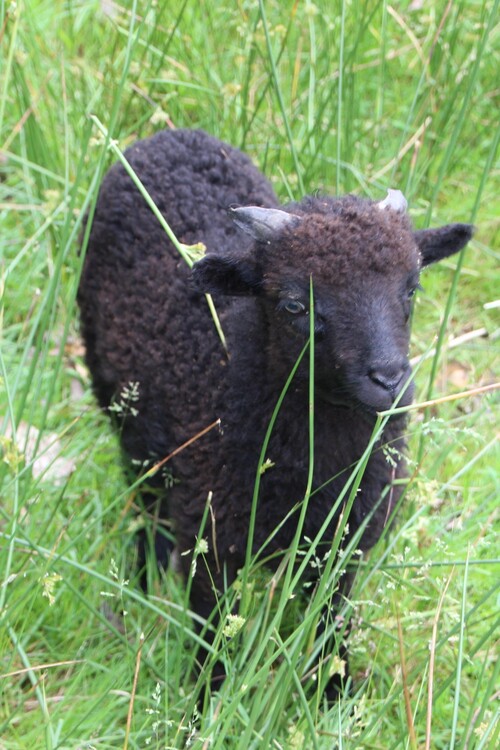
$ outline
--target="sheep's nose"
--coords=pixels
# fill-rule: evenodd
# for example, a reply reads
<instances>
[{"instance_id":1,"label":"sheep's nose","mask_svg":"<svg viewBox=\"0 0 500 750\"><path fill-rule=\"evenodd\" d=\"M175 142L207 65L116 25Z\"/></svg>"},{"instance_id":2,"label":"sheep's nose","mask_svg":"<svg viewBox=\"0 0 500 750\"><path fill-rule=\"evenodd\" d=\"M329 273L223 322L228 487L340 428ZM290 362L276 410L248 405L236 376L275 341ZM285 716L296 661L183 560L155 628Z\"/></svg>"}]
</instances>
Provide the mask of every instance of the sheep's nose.
<instances>
[{"instance_id":1,"label":"sheep's nose","mask_svg":"<svg viewBox=\"0 0 500 750\"><path fill-rule=\"evenodd\" d=\"M397 394L408 372L408 367L406 361L404 364L391 362L386 363L378 363L369 370L369 377L374 383L395 395Z\"/></svg>"}]
</instances>

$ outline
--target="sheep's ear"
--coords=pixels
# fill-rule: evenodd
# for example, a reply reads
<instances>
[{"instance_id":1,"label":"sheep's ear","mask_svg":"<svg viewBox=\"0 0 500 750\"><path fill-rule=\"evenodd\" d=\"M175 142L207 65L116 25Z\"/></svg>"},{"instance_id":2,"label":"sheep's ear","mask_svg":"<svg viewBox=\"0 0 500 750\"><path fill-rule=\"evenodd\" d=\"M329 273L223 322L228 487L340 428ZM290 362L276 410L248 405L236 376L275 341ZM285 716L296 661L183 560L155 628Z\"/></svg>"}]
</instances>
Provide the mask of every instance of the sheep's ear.
<instances>
[{"instance_id":1,"label":"sheep's ear","mask_svg":"<svg viewBox=\"0 0 500 750\"><path fill-rule=\"evenodd\" d=\"M253 206L245 207L230 207L228 212L237 227L241 229L253 237L255 241L268 243L281 233L285 228L297 226L301 222L301 217L278 209L272 209Z\"/></svg>"},{"instance_id":2,"label":"sheep's ear","mask_svg":"<svg viewBox=\"0 0 500 750\"><path fill-rule=\"evenodd\" d=\"M255 295L260 292L261 276L254 266L245 260L219 257L213 254L208 254L192 266L192 279L197 289L205 293L229 295Z\"/></svg>"},{"instance_id":3,"label":"sheep's ear","mask_svg":"<svg viewBox=\"0 0 500 750\"><path fill-rule=\"evenodd\" d=\"M414 232L414 237L422 255L422 265L426 266L451 255L462 249L469 241L473 235L474 227L468 224L461 224L457 223L448 225L434 229L418 230Z\"/></svg>"}]
</instances>

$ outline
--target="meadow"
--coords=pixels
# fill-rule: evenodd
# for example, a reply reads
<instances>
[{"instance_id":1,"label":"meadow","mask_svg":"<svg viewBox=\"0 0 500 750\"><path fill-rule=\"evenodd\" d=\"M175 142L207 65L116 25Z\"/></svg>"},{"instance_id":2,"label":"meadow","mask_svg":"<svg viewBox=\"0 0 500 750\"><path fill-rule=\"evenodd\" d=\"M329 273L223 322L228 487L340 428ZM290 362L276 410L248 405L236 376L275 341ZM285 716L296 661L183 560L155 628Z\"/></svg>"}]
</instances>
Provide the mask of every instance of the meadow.
<instances>
[{"instance_id":1,"label":"meadow","mask_svg":"<svg viewBox=\"0 0 500 750\"><path fill-rule=\"evenodd\" d=\"M499 602L500 598L498 408L498 238L499 49L498 0L406 0L391 5L384 0L224 0L137 0L123 4L109 0L0 0L0 750L57 750L161 748L229 749L494 750L500 742ZM199 127L246 151L270 179L283 202L315 191L383 198L389 186L403 190L416 228L459 221L476 224L475 238L464 252L424 272L413 315L412 355L417 371L416 405L408 425L409 482L397 524L362 561L352 596L351 691L334 706L325 705L311 666L322 643L314 628L314 611L295 607L292 595L261 568L248 574L252 604L238 633L222 629L215 642L228 666L228 678L218 694L208 694L206 674L193 669L198 653L183 582L173 571L150 575L150 596L145 596L136 579L134 535L141 522L134 512L138 489L124 478L118 442L94 400L84 360L75 301L83 257L78 242L86 212L93 209L103 172L129 144L164 127ZM318 608L322 592L304 592Z\"/></svg>"}]
</instances>

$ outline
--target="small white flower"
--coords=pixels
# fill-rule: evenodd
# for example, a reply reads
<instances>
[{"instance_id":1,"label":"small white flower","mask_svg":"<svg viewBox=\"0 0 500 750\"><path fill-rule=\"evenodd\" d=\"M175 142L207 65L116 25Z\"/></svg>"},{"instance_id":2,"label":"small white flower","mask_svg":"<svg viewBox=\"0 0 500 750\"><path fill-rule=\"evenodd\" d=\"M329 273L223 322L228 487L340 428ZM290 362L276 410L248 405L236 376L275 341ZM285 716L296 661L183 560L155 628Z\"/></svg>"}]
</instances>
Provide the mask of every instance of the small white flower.
<instances>
[{"instance_id":1,"label":"small white flower","mask_svg":"<svg viewBox=\"0 0 500 750\"><path fill-rule=\"evenodd\" d=\"M245 618L237 614L227 614L227 622L223 629L223 634L228 638L232 638L236 635L246 622Z\"/></svg>"}]
</instances>

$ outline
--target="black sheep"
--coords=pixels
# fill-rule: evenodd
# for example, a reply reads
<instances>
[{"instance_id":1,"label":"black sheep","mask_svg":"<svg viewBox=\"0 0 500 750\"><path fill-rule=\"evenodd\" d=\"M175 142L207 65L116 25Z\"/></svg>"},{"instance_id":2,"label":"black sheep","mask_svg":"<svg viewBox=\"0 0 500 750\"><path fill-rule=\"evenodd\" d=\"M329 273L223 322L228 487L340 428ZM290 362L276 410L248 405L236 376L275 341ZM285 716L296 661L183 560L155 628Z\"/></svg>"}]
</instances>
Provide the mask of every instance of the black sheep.
<instances>
[{"instance_id":1,"label":"black sheep","mask_svg":"<svg viewBox=\"0 0 500 750\"><path fill-rule=\"evenodd\" d=\"M211 577L200 562L191 584L192 609L207 619L214 608L217 595L244 564L251 508L260 452L273 409L310 333L310 288L314 298L314 456L313 489L302 531L302 539L314 539L370 439L378 411L410 403L413 390L408 359L410 300L418 286L420 268L463 249L473 233L469 225L455 224L432 230L414 231L396 192L380 204L355 197L311 197L280 208L271 186L242 153L200 131L164 131L131 147L125 155L177 237L185 244L204 242L208 254L189 271L121 164L113 166L104 179L94 215L79 292L83 336L95 391L102 407L107 408L135 383L134 404L123 410L119 433L127 456L139 464L158 462L219 418L222 429L212 429L172 458L168 465L176 482L166 490L160 471L150 483L146 504L160 503L158 518L171 520L179 553L194 549L210 492L212 506L203 531ZM300 363L277 416L266 455L272 463L261 476L253 549L279 563L279 552L288 548L293 538L309 472L309 366L307 353ZM394 480L404 475L404 415L392 416L366 467L349 518L349 536L365 525L358 547L367 551L378 539L402 490ZM228 353L223 348L204 296L212 293L227 341ZM167 565L168 544L163 534L156 534L156 552L160 564ZM322 543L331 543L341 511L336 510ZM191 554L180 554L184 573L189 575ZM390 462L381 444L391 445Z\"/></svg>"}]
</instances>

